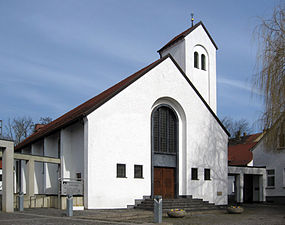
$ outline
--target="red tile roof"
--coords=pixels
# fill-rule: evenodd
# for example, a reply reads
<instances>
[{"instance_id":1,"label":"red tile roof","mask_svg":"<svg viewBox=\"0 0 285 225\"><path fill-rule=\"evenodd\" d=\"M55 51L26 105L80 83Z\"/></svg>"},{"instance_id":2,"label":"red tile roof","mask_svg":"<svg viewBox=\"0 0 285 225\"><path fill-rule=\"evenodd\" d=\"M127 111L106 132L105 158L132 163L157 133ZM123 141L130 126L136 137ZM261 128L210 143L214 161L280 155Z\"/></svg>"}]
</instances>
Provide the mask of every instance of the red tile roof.
<instances>
[{"instance_id":1,"label":"red tile roof","mask_svg":"<svg viewBox=\"0 0 285 225\"><path fill-rule=\"evenodd\" d=\"M216 45L206 28L202 22L201 21L199 22L193 26L189 28L183 32L176 36L165 45L159 50L158 51L159 53L165 49L171 46L172 45L185 37L194 30L200 25L202 25L202 26L206 32L216 49L218 49L217 45Z\"/></svg>"},{"instance_id":2,"label":"red tile roof","mask_svg":"<svg viewBox=\"0 0 285 225\"><path fill-rule=\"evenodd\" d=\"M238 138L233 138L229 140L228 153L228 164L232 166L245 166L252 161L253 157L253 155L251 151L250 151L258 142L262 134L263 133L256 133L258 134L254 134L245 136Z\"/></svg>"}]
</instances>

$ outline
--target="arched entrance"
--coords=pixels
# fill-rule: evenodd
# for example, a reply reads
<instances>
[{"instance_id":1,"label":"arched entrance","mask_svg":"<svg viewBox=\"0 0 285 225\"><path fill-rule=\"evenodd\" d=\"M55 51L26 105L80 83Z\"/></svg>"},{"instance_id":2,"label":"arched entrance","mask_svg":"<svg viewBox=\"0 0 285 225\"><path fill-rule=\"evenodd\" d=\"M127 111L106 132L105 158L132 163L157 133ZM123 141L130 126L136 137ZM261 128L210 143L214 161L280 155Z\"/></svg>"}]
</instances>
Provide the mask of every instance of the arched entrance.
<instances>
[{"instance_id":1,"label":"arched entrance","mask_svg":"<svg viewBox=\"0 0 285 225\"><path fill-rule=\"evenodd\" d=\"M152 115L152 196L160 195L164 198L174 198L178 196L178 118L176 113L171 106L167 105L159 105L153 110Z\"/></svg>"}]
</instances>

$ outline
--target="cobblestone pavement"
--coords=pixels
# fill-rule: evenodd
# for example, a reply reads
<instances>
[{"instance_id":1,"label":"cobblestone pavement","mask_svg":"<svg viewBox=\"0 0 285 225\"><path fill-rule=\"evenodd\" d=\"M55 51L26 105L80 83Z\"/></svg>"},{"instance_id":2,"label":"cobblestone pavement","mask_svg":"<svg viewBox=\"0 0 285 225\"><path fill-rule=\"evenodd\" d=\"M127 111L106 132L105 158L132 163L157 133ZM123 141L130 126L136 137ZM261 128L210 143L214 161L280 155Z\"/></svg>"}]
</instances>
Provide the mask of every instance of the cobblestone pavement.
<instances>
[{"instance_id":1,"label":"cobblestone pavement","mask_svg":"<svg viewBox=\"0 0 285 225\"><path fill-rule=\"evenodd\" d=\"M117 210L94 210L74 211L74 217L65 217L65 211L49 208L51 209L44 209L40 208L38 209L27 209L23 212L6 213L0 212L0 224L3 225L21 225L40 225L44 224L51 225L67 225L72 224L76 225L91 224L99 224L97 225L106 224L139 224L148 225L153 224L153 214L151 211L137 210L129 210L125 209ZM220 210L197 212L188 212L185 218L178 219L168 218L166 214L163 215L163 225L185 225L224 224L238 224L236 225L244 224L261 225L280 224L285 225L285 205L255 204L249 204L243 206L245 210L244 213L235 215L231 214L227 214L225 210Z\"/></svg>"}]
</instances>

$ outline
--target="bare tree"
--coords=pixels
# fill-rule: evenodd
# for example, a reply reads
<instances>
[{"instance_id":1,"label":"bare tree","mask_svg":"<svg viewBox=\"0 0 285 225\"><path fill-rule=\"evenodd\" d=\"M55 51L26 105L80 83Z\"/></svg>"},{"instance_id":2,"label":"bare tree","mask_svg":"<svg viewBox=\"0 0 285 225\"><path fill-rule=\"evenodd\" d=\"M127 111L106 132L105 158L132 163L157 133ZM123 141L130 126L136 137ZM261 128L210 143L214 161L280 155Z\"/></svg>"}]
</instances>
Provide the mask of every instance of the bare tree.
<instances>
[{"instance_id":1,"label":"bare tree","mask_svg":"<svg viewBox=\"0 0 285 225\"><path fill-rule=\"evenodd\" d=\"M230 117L224 117L221 122L222 122L231 135L231 137L236 137L241 135L242 134L247 133L251 133L252 131L252 127L246 119L234 120Z\"/></svg>"},{"instance_id":2,"label":"bare tree","mask_svg":"<svg viewBox=\"0 0 285 225\"><path fill-rule=\"evenodd\" d=\"M268 132L265 139L267 145L272 146L276 146L278 133L280 133L280 124L284 123L285 119L285 46L285 4L280 2L280 5L274 9L272 17L269 19L262 19L256 30L259 43L259 49L257 57L257 68L258 72L254 78L254 88L258 88L263 93L265 106L264 112L261 119L263 128Z\"/></svg>"},{"instance_id":3,"label":"bare tree","mask_svg":"<svg viewBox=\"0 0 285 225\"><path fill-rule=\"evenodd\" d=\"M5 132L4 136L6 136L10 139L14 140L16 145L26 138L33 132L34 128L34 124L32 118L28 117L18 117L20 118L16 118L11 121L11 119L8 119L8 121L6 125L5 126Z\"/></svg>"},{"instance_id":4,"label":"bare tree","mask_svg":"<svg viewBox=\"0 0 285 225\"><path fill-rule=\"evenodd\" d=\"M39 121L40 124L44 124L45 125L51 122L52 122L52 118L50 117L41 117Z\"/></svg>"}]
</instances>

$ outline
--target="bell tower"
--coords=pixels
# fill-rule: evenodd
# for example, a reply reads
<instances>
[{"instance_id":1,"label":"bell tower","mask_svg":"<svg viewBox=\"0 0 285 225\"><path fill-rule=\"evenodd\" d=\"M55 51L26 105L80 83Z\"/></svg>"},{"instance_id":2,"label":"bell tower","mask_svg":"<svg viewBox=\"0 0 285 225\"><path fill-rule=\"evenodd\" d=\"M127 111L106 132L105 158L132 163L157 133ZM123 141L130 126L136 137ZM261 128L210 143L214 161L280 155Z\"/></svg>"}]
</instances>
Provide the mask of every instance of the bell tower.
<instances>
[{"instance_id":1,"label":"bell tower","mask_svg":"<svg viewBox=\"0 0 285 225\"><path fill-rule=\"evenodd\" d=\"M215 43L207 30L201 21L194 25L193 14L191 19L192 27L191 27L175 37L162 48L158 51L161 57L162 57L168 54L172 55L172 56L190 80L197 89L201 95L215 113L217 113L216 106L216 53L217 47Z\"/></svg>"}]
</instances>

